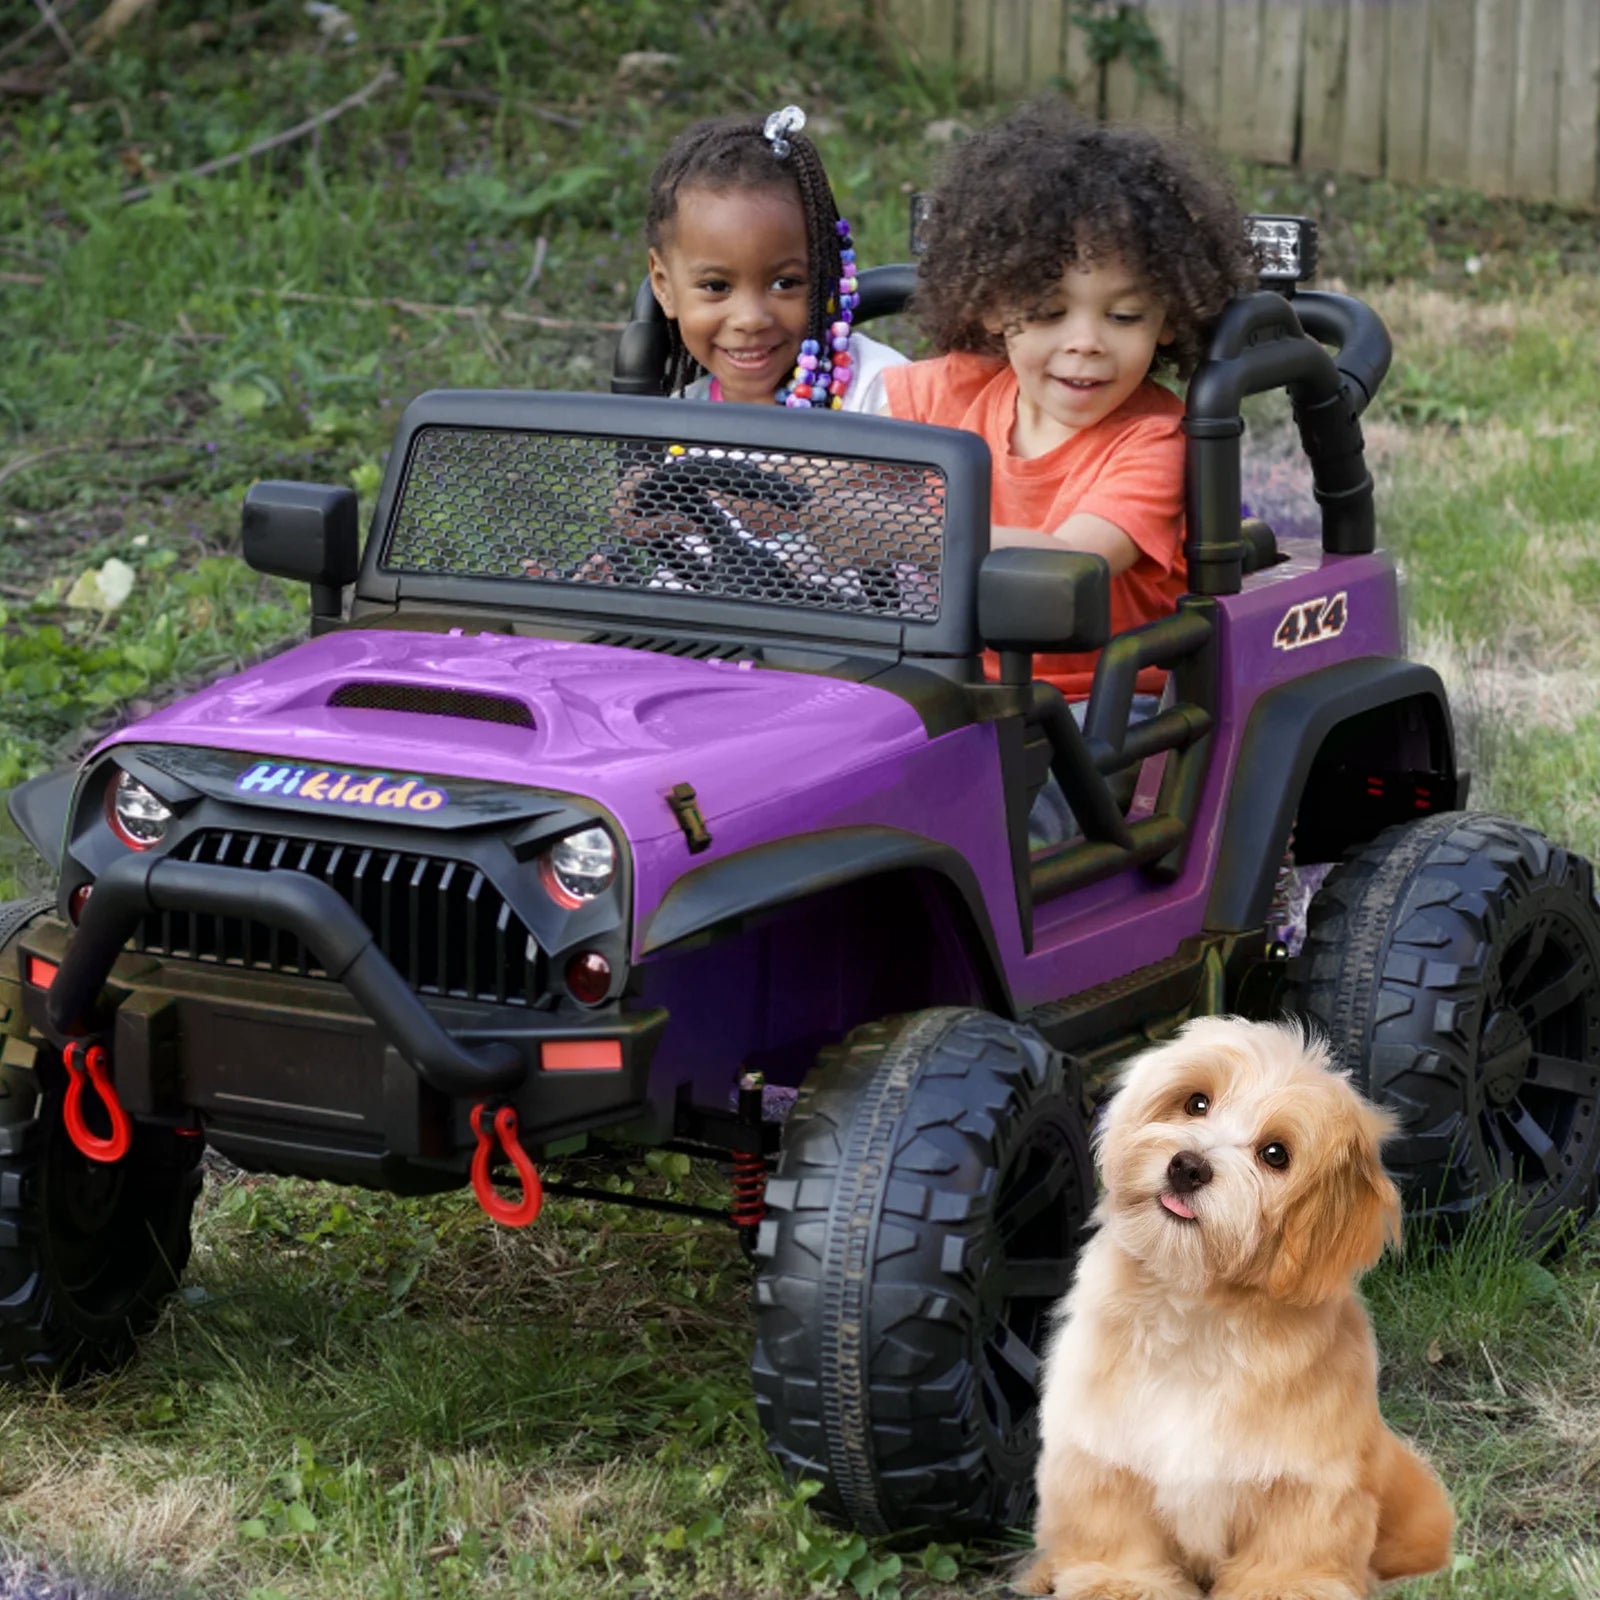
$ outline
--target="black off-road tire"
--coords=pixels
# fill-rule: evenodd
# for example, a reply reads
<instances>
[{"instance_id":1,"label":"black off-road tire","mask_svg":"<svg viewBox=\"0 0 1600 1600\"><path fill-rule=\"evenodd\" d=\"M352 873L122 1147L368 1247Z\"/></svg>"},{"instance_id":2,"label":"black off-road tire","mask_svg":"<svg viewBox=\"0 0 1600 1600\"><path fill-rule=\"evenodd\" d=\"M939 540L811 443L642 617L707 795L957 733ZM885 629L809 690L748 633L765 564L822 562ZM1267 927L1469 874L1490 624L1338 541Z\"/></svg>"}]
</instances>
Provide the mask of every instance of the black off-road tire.
<instances>
[{"instance_id":1,"label":"black off-road tire","mask_svg":"<svg viewBox=\"0 0 1600 1600\"><path fill-rule=\"evenodd\" d=\"M1527 827L1488 814L1445 813L1387 830L1333 870L1311 904L1305 946L1291 968L1289 1003L1330 1035L1336 1059L1368 1093L1400 1111L1404 1133L1386 1147L1386 1158L1415 1214L1454 1229L1503 1189L1523 1212L1529 1240L1541 1240L1593 1212L1600 1197L1600 926L1590 864Z\"/></svg>"},{"instance_id":2,"label":"black off-road tire","mask_svg":"<svg viewBox=\"0 0 1600 1600\"><path fill-rule=\"evenodd\" d=\"M198 1164L204 1141L145 1124L136 1125L129 1153L113 1165L90 1161L71 1144L61 1117L65 1072L54 1053L40 1049L36 1069L43 1083L32 1114L0 1125L0 1380L16 1381L31 1376L68 1378L119 1366L133 1355L137 1339L152 1327L166 1297L176 1288L191 1251L190 1220L202 1179Z\"/></svg>"},{"instance_id":3,"label":"black off-road tire","mask_svg":"<svg viewBox=\"0 0 1600 1600\"><path fill-rule=\"evenodd\" d=\"M1037 1378L1050 1311L1068 1287L1095 1193L1078 1072L1028 1027L980 1011L940 1008L865 1026L825 1054L790 1113L757 1244L755 1392L768 1443L789 1478L821 1481L818 1508L870 1535L929 1529L936 1536L990 1533L1028 1523L1037 1443Z\"/></svg>"},{"instance_id":4,"label":"black off-road tire","mask_svg":"<svg viewBox=\"0 0 1600 1600\"><path fill-rule=\"evenodd\" d=\"M39 917L51 913L55 907L54 898L41 895L0 903L0 961L5 960L8 945L26 926ZM8 967L5 975L11 975Z\"/></svg>"}]
</instances>

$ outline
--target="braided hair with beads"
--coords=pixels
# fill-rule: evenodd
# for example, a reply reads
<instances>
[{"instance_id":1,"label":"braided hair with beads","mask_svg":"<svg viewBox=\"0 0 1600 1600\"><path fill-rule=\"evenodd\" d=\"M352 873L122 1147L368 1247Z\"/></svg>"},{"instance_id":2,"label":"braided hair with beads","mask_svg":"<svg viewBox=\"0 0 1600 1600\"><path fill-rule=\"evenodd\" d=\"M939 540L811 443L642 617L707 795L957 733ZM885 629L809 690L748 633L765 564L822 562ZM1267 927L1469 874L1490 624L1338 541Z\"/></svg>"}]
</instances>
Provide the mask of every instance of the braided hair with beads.
<instances>
[{"instance_id":1,"label":"braided hair with beads","mask_svg":"<svg viewBox=\"0 0 1600 1600\"><path fill-rule=\"evenodd\" d=\"M840 409L851 377L850 328L858 298L853 240L841 216L815 144L803 135L804 113L792 105L765 118L719 118L695 124L675 141L652 174L646 225L647 244L659 252L677 215L680 195L697 188L717 193L746 190L797 194L805 224L809 273L807 331L793 376L774 396L776 402L791 406ZM665 385L667 394L680 393L704 371L684 344L677 319L668 318L669 341Z\"/></svg>"}]
</instances>

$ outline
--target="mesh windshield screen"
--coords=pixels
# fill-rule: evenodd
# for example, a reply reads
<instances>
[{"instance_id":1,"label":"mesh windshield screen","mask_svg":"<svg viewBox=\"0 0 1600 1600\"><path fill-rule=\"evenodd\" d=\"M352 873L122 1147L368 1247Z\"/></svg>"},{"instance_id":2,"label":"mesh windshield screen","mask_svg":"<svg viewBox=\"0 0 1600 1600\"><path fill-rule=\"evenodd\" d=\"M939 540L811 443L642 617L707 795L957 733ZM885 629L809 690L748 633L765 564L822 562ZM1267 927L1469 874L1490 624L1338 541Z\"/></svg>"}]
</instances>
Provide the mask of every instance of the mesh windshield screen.
<instances>
[{"instance_id":1,"label":"mesh windshield screen","mask_svg":"<svg viewBox=\"0 0 1600 1600\"><path fill-rule=\"evenodd\" d=\"M943 476L934 466L482 428L431 426L418 431L384 551L383 568L419 574L669 590L731 600L930 622L937 621L945 499Z\"/></svg>"}]
</instances>

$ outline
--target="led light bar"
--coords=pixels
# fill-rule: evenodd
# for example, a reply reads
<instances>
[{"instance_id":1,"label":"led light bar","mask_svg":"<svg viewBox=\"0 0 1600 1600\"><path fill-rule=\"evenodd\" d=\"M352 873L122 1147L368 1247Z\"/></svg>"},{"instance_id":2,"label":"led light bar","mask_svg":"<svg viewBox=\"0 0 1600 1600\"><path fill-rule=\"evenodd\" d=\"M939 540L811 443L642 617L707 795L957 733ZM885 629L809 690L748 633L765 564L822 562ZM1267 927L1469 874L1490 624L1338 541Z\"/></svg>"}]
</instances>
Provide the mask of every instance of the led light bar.
<instances>
[{"instance_id":1,"label":"led light bar","mask_svg":"<svg viewBox=\"0 0 1600 1600\"><path fill-rule=\"evenodd\" d=\"M1261 280L1263 287L1290 290L1294 284L1307 281L1314 275L1317 263L1317 229L1314 219L1300 216L1251 214L1246 217L1246 233L1251 242L1259 251L1262 259Z\"/></svg>"}]
</instances>

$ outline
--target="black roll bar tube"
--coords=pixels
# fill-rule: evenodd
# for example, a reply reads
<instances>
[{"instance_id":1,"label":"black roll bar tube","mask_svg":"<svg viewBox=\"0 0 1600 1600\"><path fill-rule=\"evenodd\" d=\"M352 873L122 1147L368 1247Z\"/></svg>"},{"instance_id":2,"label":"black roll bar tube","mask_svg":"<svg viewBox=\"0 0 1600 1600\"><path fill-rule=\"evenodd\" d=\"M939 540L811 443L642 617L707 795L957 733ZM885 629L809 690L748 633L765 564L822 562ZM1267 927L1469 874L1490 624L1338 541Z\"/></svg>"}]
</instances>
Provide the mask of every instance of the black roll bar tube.
<instances>
[{"instance_id":1,"label":"black roll bar tube","mask_svg":"<svg viewBox=\"0 0 1600 1600\"><path fill-rule=\"evenodd\" d=\"M258 870L130 855L113 863L95 882L74 937L47 994L47 1015L52 1027L65 1036L84 1028L115 961L144 915L154 912L189 912L247 918L290 933L314 953L330 978L345 985L386 1039L426 1083L451 1096L482 1095L511 1090L525 1079L528 1065L515 1045L497 1040L469 1048L451 1036L401 978L357 913L330 885L305 873L286 869Z\"/></svg>"},{"instance_id":2,"label":"black roll bar tube","mask_svg":"<svg viewBox=\"0 0 1600 1600\"><path fill-rule=\"evenodd\" d=\"M1223 312L1206 358L1190 380L1183 429L1189 440L1186 471L1186 552L1192 593L1235 594L1241 585L1245 546L1241 535L1240 408L1244 396L1286 387L1312 471L1315 497L1322 507L1323 550L1341 555L1371 552L1376 542L1372 479L1366 469L1358 417L1387 370L1391 349L1387 331L1374 311L1350 297L1314 291L1288 299L1266 290L1238 297ZM1319 340L1339 346L1338 362Z\"/></svg>"}]
</instances>

